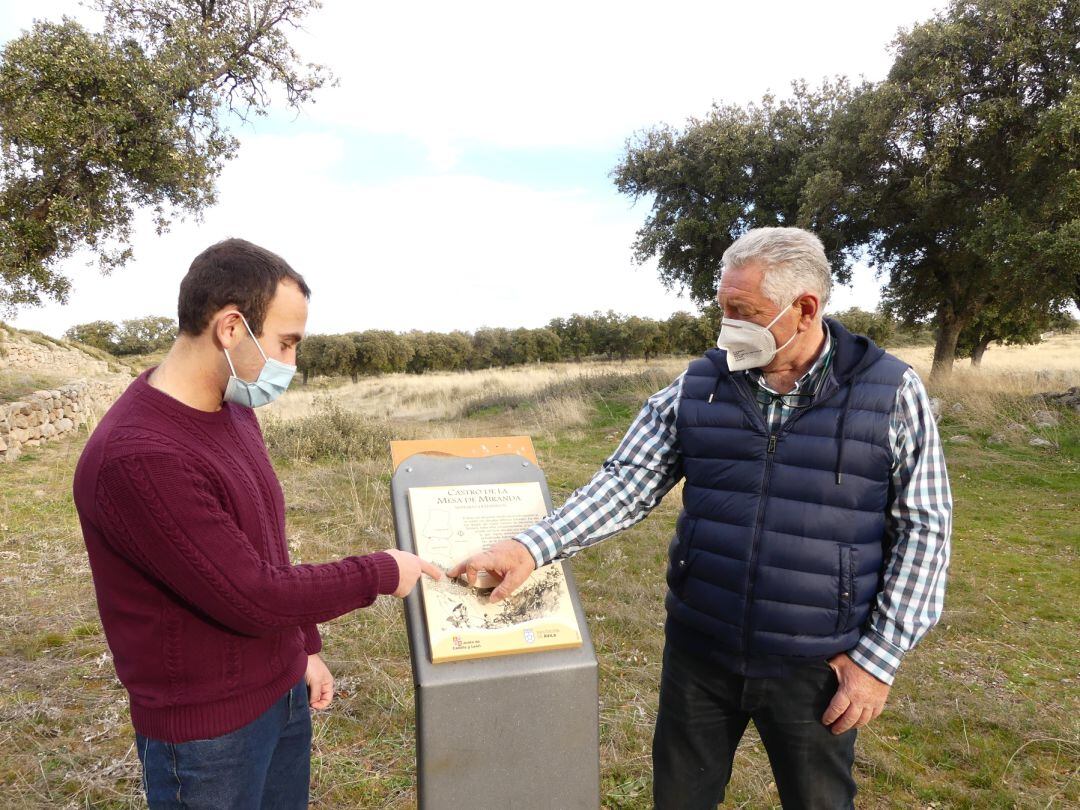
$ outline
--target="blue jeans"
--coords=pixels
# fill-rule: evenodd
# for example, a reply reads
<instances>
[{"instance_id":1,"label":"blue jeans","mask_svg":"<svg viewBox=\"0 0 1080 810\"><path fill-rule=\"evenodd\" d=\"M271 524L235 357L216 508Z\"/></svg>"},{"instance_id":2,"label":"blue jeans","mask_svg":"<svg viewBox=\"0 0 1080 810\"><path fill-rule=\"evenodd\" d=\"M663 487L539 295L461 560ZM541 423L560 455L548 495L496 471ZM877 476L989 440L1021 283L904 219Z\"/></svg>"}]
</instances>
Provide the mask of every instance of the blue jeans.
<instances>
[{"instance_id":1,"label":"blue jeans","mask_svg":"<svg viewBox=\"0 0 1080 810\"><path fill-rule=\"evenodd\" d=\"M143 787L151 810L252 810L257 809L293 810L308 807L311 741L311 720L306 684L302 680L260 716L246 726L216 738L173 744L136 735L137 749L143 769Z\"/></svg>"},{"instance_id":2,"label":"blue jeans","mask_svg":"<svg viewBox=\"0 0 1080 810\"><path fill-rule=\"evenodd\" d=\"M659 810L712 810L723 800L738 742L752 719L767 752L783 807L804 810L835 810L853 808L856 788L852 775L856 729L835 736L820 720L839 685L835 674L824 660L793 668L784 678L746 678L667 645L664 652L659 705L653 747L655 807Z\"/></svg>"}]
</instances>

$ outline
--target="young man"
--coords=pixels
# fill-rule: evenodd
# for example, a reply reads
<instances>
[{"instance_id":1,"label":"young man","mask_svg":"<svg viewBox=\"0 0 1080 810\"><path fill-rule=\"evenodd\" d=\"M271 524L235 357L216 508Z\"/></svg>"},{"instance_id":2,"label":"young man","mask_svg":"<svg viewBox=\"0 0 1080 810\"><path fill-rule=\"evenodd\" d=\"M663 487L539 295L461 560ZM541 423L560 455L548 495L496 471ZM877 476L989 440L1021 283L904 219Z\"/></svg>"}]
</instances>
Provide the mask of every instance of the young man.
<instances>
[{"instance_id":1,"label":"young man","mask_svg":"<svg viewBox=\"0 0 1080 810\"><path fill-rule=\"evenodd\" d=\"M423 572L438 579L442 572L413 555L393 550L321 564L291 565L286 541L284 500L252 408L270 402L287 388L295 368L296 347L304 335L310 291L302 277L277 255L243 240L231 239L212 246L195 258L179 290L179 336L162 363L140 375L104 416L84 448L72 487L93 574L100 614L119 679L127 687L146 794L151 808L294 808L307 807L311 732L309 707L325 708L333 697L333 678L320 657L321 641L316 624L372 603L379 594L407 595Z\"/></svg>"}]
</instances>

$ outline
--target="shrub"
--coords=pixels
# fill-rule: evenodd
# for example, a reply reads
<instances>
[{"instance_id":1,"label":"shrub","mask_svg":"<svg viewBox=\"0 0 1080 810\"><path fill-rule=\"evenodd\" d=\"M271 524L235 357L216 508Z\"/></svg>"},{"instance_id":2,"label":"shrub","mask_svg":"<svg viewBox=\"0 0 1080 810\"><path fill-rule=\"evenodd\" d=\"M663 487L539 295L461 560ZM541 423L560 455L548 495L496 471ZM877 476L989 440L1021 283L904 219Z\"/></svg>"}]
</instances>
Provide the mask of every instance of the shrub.
<instances>
[{"instance_id":1,"label":"shrub","mask_svg":"<svg viewBox=\"0 0 1080 810\"><path fill-rule=\"evenodd\" d=\"M286 420L270 414L262 422L263 433L268 449L276 458L297 461L312 461L320 459L341 459L378 458L386 455L391 437L389 424L384 421L376 421L345 409L330 396L319 396L313 401L314 413L304 417Z\"/></svg>"}]
</instances>

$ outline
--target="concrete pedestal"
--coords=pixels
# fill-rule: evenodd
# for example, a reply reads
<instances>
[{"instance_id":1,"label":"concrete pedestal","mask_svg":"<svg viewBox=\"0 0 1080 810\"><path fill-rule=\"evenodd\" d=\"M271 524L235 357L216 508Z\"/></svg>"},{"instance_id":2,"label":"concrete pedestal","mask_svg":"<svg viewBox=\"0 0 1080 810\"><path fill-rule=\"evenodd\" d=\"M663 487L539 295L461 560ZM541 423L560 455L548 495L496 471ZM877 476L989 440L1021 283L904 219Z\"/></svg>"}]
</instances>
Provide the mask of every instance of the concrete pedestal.
<instances>
[{"instance_id":1,"label":"concrete pedestal","mask_svg":"<svg viewBox=\"0 0 1080 810\"><path fill-rule=\"evenodd\" d=\"M596 658L569 564L563 564L583 643L581 648L524 653L457 662L432 663L419 588L404 600L415 688L418 805L425 810L517 808L524 810L594 810L599 807L599 748L598 675ZM541 469L517 455L466 458L414 455L400 463L393 477L391 489L398 548L414 551L408 496L409 487L540 482L549 510L552 504Z\"/></svg>"}]
</instances>

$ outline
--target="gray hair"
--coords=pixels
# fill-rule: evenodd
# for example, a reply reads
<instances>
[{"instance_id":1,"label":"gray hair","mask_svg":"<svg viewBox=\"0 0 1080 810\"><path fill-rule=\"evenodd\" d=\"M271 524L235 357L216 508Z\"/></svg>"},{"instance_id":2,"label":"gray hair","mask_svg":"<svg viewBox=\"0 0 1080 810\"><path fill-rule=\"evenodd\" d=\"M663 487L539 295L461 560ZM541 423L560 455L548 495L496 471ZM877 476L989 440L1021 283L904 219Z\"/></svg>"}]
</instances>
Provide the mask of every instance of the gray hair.
<instances>
[{"instance_id":1,"label":"gray hair","mask_svg":"<svg viewBox=\"0 0 1080 810\"><path fill-rule=\"evenodd\" d=\"M789 305L799 296L809 292L819 296L822 311L828 301L832 286L832 274L821 240L811 232L800 228L786 227L763 227L749 230L728 247L722 258L723 269L733 269L752 262L760 262L763 267L762 292L778 307L782 308Z\"/></svg>"}]
</instances>

